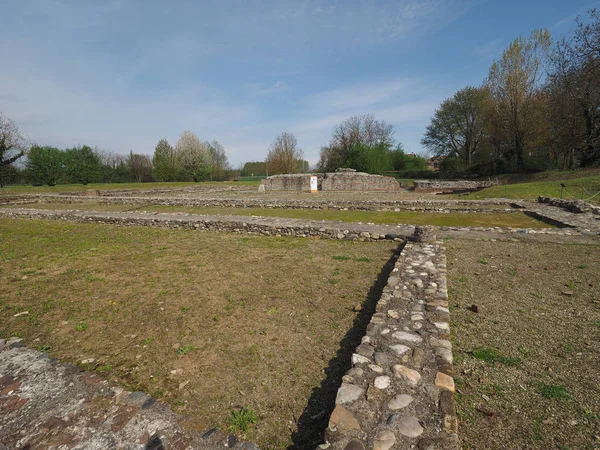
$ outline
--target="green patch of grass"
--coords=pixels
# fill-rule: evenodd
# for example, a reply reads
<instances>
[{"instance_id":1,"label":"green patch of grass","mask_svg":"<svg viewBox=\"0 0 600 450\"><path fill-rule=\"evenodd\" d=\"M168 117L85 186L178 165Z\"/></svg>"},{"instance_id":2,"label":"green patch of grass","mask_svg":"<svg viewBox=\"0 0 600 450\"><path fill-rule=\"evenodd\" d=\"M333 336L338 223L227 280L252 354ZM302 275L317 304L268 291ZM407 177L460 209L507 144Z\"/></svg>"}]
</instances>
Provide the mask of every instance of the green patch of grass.
<instances>
[{"instance_id":1,"label":"green patch of grass","mask_svg":"<svg viewBox=\"0 0 600 450\"><path fill-rule=\"evenodd\" d=\"M112 366L109 364L107 363L96 367L96 369L99 373L106 374L112 371Z\"/></svg>"},{"instance_id":2,"label":"green patch of grass","mask_svg":"<svg viewBox=\"0 0 600 450\"><path fill-rule=\"evenodd\" d=\"M600 320L596 321L595 320L594 324L596 327L600 327Z\"/></svg>"},{"instance_id":3,"label":"green patch of grass","mask_svg":"<svg viewBox=\"0 0 600 450\"><path fill-rule=\"evenodd\" d=\"M142 345L149 345L151 342L152 344L153 338L148 337L150 338L147 338L142 341Z\"/></svg>"},{"instance_id":4,"label":"green patch of grass","mask_svg":"<svg viewBox=\"0 0 600 450\"><path fill-rule=\"evenodd\" d=\"M538 174L534 174L531 178L542 178L544 181L535 181L495 186L476 192L469 194L466 198L471 199L504 198L535 199L539 196L561 197L561 183L566 186L562 196L570 199L569 195L581 198L582 185L590 194L584 194L584 198L589 197L600 190L600 175L594 174L594 175L568 179L572 176L582 175L582 172L570 171L565 172L545 172ZM463 196L459 198L465 199Z\"/></svg>"},{"instance_id":5,"label":"green patch of grass","mask_svg":"<svg viewBox=\"0 0 600 450\"><path fill-rule=\"evenodd\" d=\"M85 274L87 275L85 277L86 281L91 282L104 281L104 277L103 279L102 277L89 274Z\"/></svg>"},{"instance_id":6,"label":"green patch of grass","mask_svg":"<svg viewBox=\"0 0 600 450\"><path fill-rule=\"evenodd\" d=\"M565 283L565 286L572 290L578 289L577 288L577 286L575 282L574 281L570 281L567 283Z\"/></svg>"},{"instance_id":7,"label":"green patch of grass","mask_svg":"<svg viewBox=\"0 0 600 450\"><path fill-rule=\"evenodd\" d=\"M521 364L521 359L517 357L507 357L501 354L498 350L484 347L480 347L473 350L472 355L477 359L492 363L497 362L501 363L508 366L515 366Z\"/></svg>"},{"instance_id":8,"label":"green patch of grass","mask_svg":"<svg viewBox=\"0 0 600 450\"><path fill-rule=\"evenodd\" d=\"M586 269L590 267L586 264L579 264L581 265L576 265L576 268L581 269Z\"/></svg>"},{"instance_id":9,"label":"green patch of grass","mask_svg":"<svg viewBox=\"0 0 600 450\"><path fill-rule=\"evenodd\" d=\"M520 353L526 356L530 354L531 354L532 350L530 348L526 347L519 347L518 349Z\"/></svg>"},{"instance_id":10,"label":"green patch of grass","mask_svg":"<svg viewBox=\"0 0 600 450\"><path fill-rule=\"evenodd\" d=\"M41 352L48 352L50 350L50 346L48 345L41 345L35 348Z\"/></svg>"},{"instance_id":11,"label":"green patch of grass","mask_svg":"<svg viewBox=\"0 0 600 450\"><path fill-rule=\"evenodd\" d=\"M488 260L486 259L478 259L477 262L479 262L481 264L486 265L488 264Z\"/></svg>"},{"instance_id":12,"label":"green patch of grass","mask_svg":"<svg viewBox=\"0 0 600 450\"><path fill-rule=\"evenodd\" d=\"M349 260L350 258L349 256L341 255L335 255L337 256L332 256L332 259L336 260L341 261Z\"/></svg>"},{"instance_id":13,"label":"green patch of grass","mask_svg":"<svg viewBox=\"0 0 600 450\"><path fill-rule=\"evenodd\" d=\"M338 279L327 279L328 283L333 284L334 284L334 285L339 283L341 281Z\"/></svg>"},{"instance_id":14,"label":"green patch of grass","mask_svg":"<svg viewBox=\"0 0 600 450\"><path fill-rule=\"evenodd\" d=\"M177 354L180 355L186 355L192 351L196 349L195 348L192 344L185 344L177 349Z\"/></svg>"},{"instance_id":15,"label":"green patch of grass","mask_svg":"<svg viewBox=\"0 0 600 450\"><path fill-rule=\"evenodd\" d=\"M88 324L84 322L80 322L75 326L75 330L79 332L83 331L88 329L89 325Z\"/></svg>"},{"instance_id":16,"label":"green patch of grass","mask_svg":"<svg viewBox=\"0 0 600 450\"><path fill-rule=\"evenodd\" d=\"M564 386L560 385L553 385L541 382L537 383L537 392L545 398L561 400L567 400L570 398L570 394Z\"/></svg>"},{"instance_id":17,"label":"green patch of grass","mask_svg":"<svg viewBox=\"0 0 600 450\"><path fill-rule=\"evenodd\" d=\"M258 417L255 411L249 406L245 406L237 410L231 412L227 419L228 429L231 433L243 433L247 432L252 424L256 424L258 421Z\"/></svg>"},{"instance_id":18,"label":"green patch of grass","mask_svg":"<svg viewBox=\"0 0 600 450\"><path fill-rule=\"evenodd\" d=\"M274 315L279 313L279 309L276 307L271 307L266 310L266 313L270 315Z\"/></svg>"}]
</instances>

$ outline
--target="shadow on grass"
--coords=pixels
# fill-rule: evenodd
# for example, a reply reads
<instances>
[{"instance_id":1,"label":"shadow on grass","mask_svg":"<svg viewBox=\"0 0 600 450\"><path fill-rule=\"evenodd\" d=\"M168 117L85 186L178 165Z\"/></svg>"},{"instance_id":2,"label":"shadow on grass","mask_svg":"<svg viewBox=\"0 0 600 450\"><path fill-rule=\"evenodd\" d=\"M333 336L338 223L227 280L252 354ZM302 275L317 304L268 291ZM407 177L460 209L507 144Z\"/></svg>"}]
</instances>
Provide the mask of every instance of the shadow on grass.
<instances>
[{"instance_id":1,"label":"shadow on grass","mask_svg":"<svg viewBox=\"0 0 600 450\"><path fill-rule=\"evenodd\" d=\"M355 319L351 328L345 335L335 356L330 361L325 371L326 377L319 386L313 390L307 405L298 421L298 431L292 435L293 444L288 448L295 450L314 448L323 442L324 432L328 424L329 417L335 406L335 400L338 388L341 386L342 378L351 367L351 357L355 349L361 342L372 316L375 312L377 303L404 245L401 244L382 268L375 282L371 287L363 304L362 309Z\"/></svg>"}]
</instances>

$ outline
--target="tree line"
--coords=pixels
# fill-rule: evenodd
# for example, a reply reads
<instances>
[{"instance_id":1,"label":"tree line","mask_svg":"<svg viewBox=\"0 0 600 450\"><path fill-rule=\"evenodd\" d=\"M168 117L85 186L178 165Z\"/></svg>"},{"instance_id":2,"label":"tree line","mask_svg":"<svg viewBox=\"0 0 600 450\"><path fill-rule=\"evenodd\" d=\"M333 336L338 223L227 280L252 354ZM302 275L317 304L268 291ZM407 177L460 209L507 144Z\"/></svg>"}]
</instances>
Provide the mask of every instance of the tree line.
<instances>
[{"instance_id":1,"label":"tree line","mask_svg":"<svg viewBox=\"0 0 600 450\"><path fill-rule=\"evenodd\" d=\"M504 51L501 57L491 65L488 76L480 86L467 86L442 102L434 114L421 142L432 154L444 157L442 168L469 171L480 174L545 170L555 168L564 169L600 165L600 12L590 9L587 24L578 18L573 32L552 45L550 33L546 30L534 30L529 37L518 37Z\"/></svg>"},{"instance_id":2,"label":"tree line","mask_svg":"<svg viewBox=\"0 0 600 450\"><path fill-rule=\"evenodd\" d=\"M165 139L161 139L156 146L153 157L143 154L131 152L127 155L110 152L84 145L63 149L30 143L20 133L17 126L12 120L0 113L0 187L10 183L26 181L36 185L76 184L163 181L204 181L208 180L221 181L235 176L230 167L224 147L217 141L203 142L191 131L184 132L174 148Z\"/></svg>"}]
</instances>

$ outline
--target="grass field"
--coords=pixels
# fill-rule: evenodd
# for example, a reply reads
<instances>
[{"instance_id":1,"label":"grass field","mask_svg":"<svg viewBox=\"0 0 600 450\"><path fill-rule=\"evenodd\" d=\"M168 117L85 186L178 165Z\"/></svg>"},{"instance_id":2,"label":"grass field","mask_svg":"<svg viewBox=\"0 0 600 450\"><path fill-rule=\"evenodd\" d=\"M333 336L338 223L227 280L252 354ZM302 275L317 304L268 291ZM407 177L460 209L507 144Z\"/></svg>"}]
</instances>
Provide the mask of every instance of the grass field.
<instances>
[{"instance_id":1,"label":"grass field","mask_svg":"<svg viewBox=\"0 0 600 450\"><path fill-rule=\"evenodd\" d=\"M293 218L313 220L325 220L382 224L399 224L455 226L492 227L538 228L550 228L554 226L528 216L521 212L485 212L481 213L465 212L457 212L441 213L410 211L395 212L389 211L354 211L266 208L239 208L205 207L153 206L136 207L131 205L117 205L90 203L74 204L63 204L57 203L37 204L11 205L7 207L25 207L45 209L71 209L105 211L151 211L163 213L174 212L183 212L207 215L236 215Z\"/></svg>"},{"instance_id":2,"label":"grass field","mask_svg":"<svg viewBox=\"0 0 600 450\"><path fill-rule=\"evenodd\" d=\"M266 449L287 448L312 391L325 379L325 370L340 350L340 343L358 317L354 307L363 303L396 246L392 243L351 243L291 238L272 238L158 229L146 227L115 227L93 224L78 225L47 221L25 221L0 219L0 336L22 336L27 346L45 351L62 360L76 363L93 358L86 366L133 390L142 390L170 403L176 411L190 416L188 425L199 432L215 425L225 426L229 413L240 406L249 406L258 415L258 422L246 436ZM360 343L360 334L347 341L347 353ZM316 400L317 411L333 406L318 404L326 401L325 395Z\"/></svg>"},{"instance_id":3,"label":"grass field","mask_svg":"<svg viewBox=\"0 0 600 450\"><path fill-rule=\"evenodd\" d=\"M600 245L585 245L521 242L517 243L458 240L449 240L447 244L449 287L454 348L458 411L461 422L459 434L463 441L463 449L596 449L600 447L600 376L598 370L600 349ZM474 304L478 306L477 314L467 308Z\"/></svg>"},{"instance_id":4,"label":"grass field","mask_svg":"<svg viewBox=\"0 0 600 450\"><path fill-rule=\"evenodd\" d=\"M587 199L600 191L600 175L593 175L587 177L568 179L547 180L513 184L506 184L489 188L464 196L453 196L457 198L470 199L505 198L524 199L535 200L539 196L561 197L561 182L566 186L563 193L563 198L574 199ZM596 203L600 202L600 193L592 201Z\"/></svg>"},{"instance_id":5,"label":"grass field","mask_svg":"<svg viewBox=\"0 0 600 450\"><path fill-rule=\"evenodd\" d=\"M199 183L189 182L159 182L137 183L92 183L87 185L75 184L68 184L52 186L13 185L0 188L0 196L3 194L45 193L80 192L88 190L122 190L137 189L141 190L154 189L177 188L197 187L198 188L211 188L243 186L258 186L261 180L252 180L250 181L226 182L203 182Z\"/></svg>"}]
</instances>

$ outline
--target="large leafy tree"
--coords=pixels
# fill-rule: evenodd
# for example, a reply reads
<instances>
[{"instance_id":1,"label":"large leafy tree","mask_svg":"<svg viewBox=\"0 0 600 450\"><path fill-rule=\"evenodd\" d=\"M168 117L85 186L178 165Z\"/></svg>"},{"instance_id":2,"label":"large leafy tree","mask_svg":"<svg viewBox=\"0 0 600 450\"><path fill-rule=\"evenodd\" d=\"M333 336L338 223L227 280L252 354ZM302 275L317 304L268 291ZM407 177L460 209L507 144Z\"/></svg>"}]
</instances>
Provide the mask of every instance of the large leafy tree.
<instances>
[{"instance_id":1,"label":"large leafy tree","mask_svg":"<svg viewBox=\"0 0 600 450\"><path fill-rule=\"evenodd\" d=\"M65 175L65 162L64 153L60 149L48 146L43 146L33 145L27 154L26 171L27 177L33 184L38 185L46 184L50 186L56 185Z\"/></svg>"},{"instance_id":2,"label":"large leafy tree","mask_svg":"<svg viewBox=\"0 0 600 450\"><path fill-rule=\"evenodd\" d=\"M99 182L102 174L102 169L99 156L90 146L83 146L71 148L64 151L64 155L65 175L70 183L80 183L86 185L92 182Z\"/></svg>"},{"instance_id":3,"label":"large leafy tree","mask_svg":"<svg viewBox=\"0 0 600 450\"><path fill-rule=\"evenodd\" d=\"M3 187L7 181L9 176L9 171L8 167L18 160L20 158L24 156L26 148L26 144L25 140L20 133L17 126L12 120L5 116L0 111L0 187Z\"/></svg>"},{"instance_id":4,"label":"large leafy tree","mask_svg":"<svg viewBox=\"0 0 600 450\"><path fill-rule=\"evenodd\" d=\"M190 131L184 131L181 136L175 147L176 155L180 170L180 178L187 180L192 180L196 182L204 180L208 178L209 168L208 152L205 143L201 142L197 135Z\"/></svg>"},{"instance_id":5,"label":"large leafy tree","mask_svg":"<svg viewBox=\"0 0 600 450\"><path fill-rule=\"evenodd\" d=\"M152 160L154 177L158 180L163 181L175 181L179 172L179 165L175 150L166 139L161 139L156 146Z\"/></svg>"},{"instance_id":6,"label":"large leafy tree","mask_svg":"<svg viewBox=\"0 0 600 450\"><path fill-rule=\"evenodd\" d=\"M504 52L500 60L494 62L490 69L487 84L494 101L495 113L494 119L497 125L497 131L502 137L498 140L505 145L503 153L509 158L515 161L519 169L523 169L525 165L525 156L526 150L531 150L531 144L540 119L539 111L542 98L539 93L549 50L551 45L550 33L546 30L535 30L529 38L520 37L514 40Z\"/></svg>"},{"instance_id":7,"label":"large leafy tree","mask_svg":"<svg viewBox=\"0 0 600 450\"><path fill-rule=\"evenodd\" d=\"M435 112L420 143L437 156L456 156L462 159L466 168L472 167L473 157L480 148L484 140L486 132L486 109L489 104L489 91L484 87L473 87L467 86L454 94L451 98L444 100L440 106Z\"/></svg>"}]
</instances>

